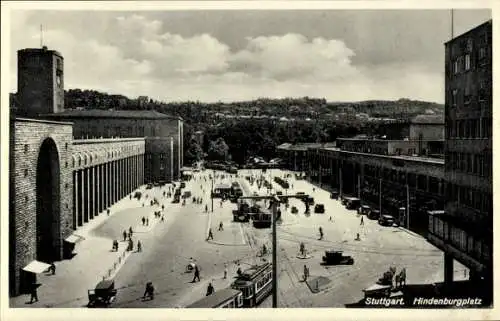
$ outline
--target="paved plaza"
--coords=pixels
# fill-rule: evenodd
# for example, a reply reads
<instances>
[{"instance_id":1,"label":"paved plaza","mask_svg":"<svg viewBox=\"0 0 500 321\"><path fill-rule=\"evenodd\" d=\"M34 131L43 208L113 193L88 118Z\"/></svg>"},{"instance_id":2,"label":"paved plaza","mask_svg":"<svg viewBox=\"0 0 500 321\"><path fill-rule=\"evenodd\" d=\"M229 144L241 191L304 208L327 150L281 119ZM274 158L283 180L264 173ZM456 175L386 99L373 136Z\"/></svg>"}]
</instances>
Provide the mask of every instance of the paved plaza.
<instances>
[{"instance_id":1,"label":"paved plaza","mask_svg":"<svg viewBox=\"0 0 500 321\"><path fill-rule=\"evenodd\" d=\"M237 204L215 199L212 206L210 195L212 181L207 177L215 171L208 170L194 174L184 190L191 191L193 197L203 198L202 204L195 204L190 197L185 205L172 203L172 199L165 196L171 185L149 189L139 188L143 195L141 200L126 198L111 207L109 216L104 212L77 233L83 238L76 246L77 255L72 259L56 263L57 271L55 275L40 275L38 280L42 285L38 290L39 302L27 305L29 296L19 296L10 300L11 307L84 307L87 303L87 290L93 288L104 277L114 277L118 291L115 308L131 307L136 308L155 307L169 308L184 307L204 297L209 281L217 290L229 287L239 266L243 269L264 259L271 261L271 253L261 258L259 252L264 244L271 251L271 229L255 229L251 223L237 223L232 221L232 213ZM316 203L325 204L325 214L315 214L312 206L311 214L305 215L302 201L291 198L289 209L281 204L282 220L278 226L278 307L341 307L358 302L363 298L362 290L373 284L389 267L406 268L408 284L429 284L443 281L443 253L427 242L423 237L399 227L382 227L375 221L364 218L364 225L356 212L347 210L336 200L330 199L329 193L302 180L288 179L292 187L282 194L303 192L314 197ZM244 177L250 175L261 176L261 170L240 170L237 178L218 171L214 184L227 183L238 180L242 186L245 194L266 194L267 190L250 184ZM320 264L324 250L340 250L354 258L354 264L325 267ZM122 233L132 227L134 240L142 243L143 251L127 251ZM155 300L142 301L145 284L152 281L156 289ZM185 269L193 259L200 268L200 282L193 282L193 274ZM271 183L274 176L283 176L289 173L279 170L268 170L264 175ZM464 278L465 268L455 262L455 279ZM298 256L301 241L305 244L308 255L305 259ZM309 283L303 280L304 264L310 269ZM111 250L113 239L119 240L119 250L115 252ZM270 296L259 307L272 307ZM319 240L318 227L324 230L324 238ZM164 221L154 215L154 211L161 211ZM142 216L150 219L147 226L141 223ZM293 205L298 208L298 214L292 214L290 210ZM150 206L150 200L158 199L158 205ZM282 188L273 182L273 189L278 192ZM213 239L207 240L209 228L213 233ZM225 266L228 272L227 278L223 279ZM360 240L354 240L359 232ZM222 221L223 229L218 229Z\"/></svg>"}]
</instances>

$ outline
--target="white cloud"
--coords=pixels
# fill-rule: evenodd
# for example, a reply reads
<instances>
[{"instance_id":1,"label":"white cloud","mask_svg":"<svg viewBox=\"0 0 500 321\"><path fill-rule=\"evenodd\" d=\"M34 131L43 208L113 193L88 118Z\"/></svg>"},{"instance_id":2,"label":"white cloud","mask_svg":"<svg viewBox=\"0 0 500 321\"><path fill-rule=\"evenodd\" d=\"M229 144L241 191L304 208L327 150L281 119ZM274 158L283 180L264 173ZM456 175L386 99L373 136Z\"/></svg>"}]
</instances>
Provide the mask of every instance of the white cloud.
<instances>
[{"instance_id":1,"label":"white cloud","mask_svg":"<svg viewBox=\"0 0 500 321\"><path fill-rule=\"evenodd\" d=\"M234 53L229 46L209 34L195 34L189 37L164 31L162 21L150 20L140 15L113 17L101 23L105 28L99 33L89 31L79 32L79 27L70 25L66 28L53 29L45 32L46 45L61 52L65 59L65 83L68 88L86 88L122 94L131 97L145 95L164 100L192 100L211 101L243 100L261 97L286 97L303 96L322 97L333 100L394 99L405 97L441 101L442 85L441 70L432 72L415 65L354 66L351 61L355 54L342 40L318 38L309 39L299 34L288 34L247 38L245 48ZM12 50L36 46L39 33L38 24L18 13L13 24ZM15 53L11 60L12 74L17 73ZM11 89L15 91L16 83L12 82Z\"/></svg>"}]
</instances>

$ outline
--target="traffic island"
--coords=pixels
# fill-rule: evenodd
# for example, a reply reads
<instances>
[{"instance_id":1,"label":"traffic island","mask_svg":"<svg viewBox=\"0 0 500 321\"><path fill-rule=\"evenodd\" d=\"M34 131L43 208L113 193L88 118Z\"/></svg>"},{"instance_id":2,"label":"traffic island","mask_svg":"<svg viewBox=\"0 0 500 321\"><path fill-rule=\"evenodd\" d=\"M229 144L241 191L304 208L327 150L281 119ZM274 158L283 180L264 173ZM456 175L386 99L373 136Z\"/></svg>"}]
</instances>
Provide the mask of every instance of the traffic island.
<instances>
[{"instance_id":1,"label":"traffic island","mask_svg":"<svg viewBox=\"0 0 500 321\"><path fill-rule=\"evenodd\" d=\"M327 289L329 284L332 282L329 278L323 276L319 276L317 277L312 277L308 278L305 282L309 288L312 293L318 293Z\"/></svg>"}]
</instances>

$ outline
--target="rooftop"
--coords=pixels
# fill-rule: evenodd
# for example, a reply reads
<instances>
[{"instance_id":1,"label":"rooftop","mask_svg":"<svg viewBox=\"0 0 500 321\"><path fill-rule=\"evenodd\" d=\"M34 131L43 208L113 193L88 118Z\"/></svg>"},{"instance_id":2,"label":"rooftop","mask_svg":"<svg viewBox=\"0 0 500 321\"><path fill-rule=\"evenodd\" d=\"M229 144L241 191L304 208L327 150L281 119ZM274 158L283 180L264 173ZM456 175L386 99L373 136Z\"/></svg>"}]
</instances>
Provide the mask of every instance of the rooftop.
<instances>
[{"instance_id":1,"label":"rooftop","mask_svg":"<svg viewBox=\"0 0 500 321\"><path fill-rule=\"evenodd\" d=\"M445 121L444 120L444 115L433 115L427 114L425 115L419 115L413 118L411 121L412 124L440 124L444 125Z\"/></svg>"},{"instance_id":2,"label":"rooftop","mask_svg":"<svg viewBox=\"0 0 500 321\"><path fill-rule=\"evenodd\" d=\"M167 115L153 110L114 110L90 109L84 110L74 109L70 109L59 113L49 114L43 114L39 116L51 118L131 118L154 119L177 119L182 120L180 117Z\"/></svg>"},{"instance_id":3,"label":"rooftop","mask_svg":"<svg viewBox=\"0 0 500 321\"><path fill-rule=\"evenodd\" d=\"M439 165L444 165L444 159L428 157L419 156L393 155L385 155L369 153L357 152L342 150L338 148L326 147L322 148L321 149L329 151L336 151L344 153L348 153L362 155L368 155L371 157L380 157L384 158L397 159L409 161L413 161L431 163Z\"/></svg>"}]
</instances>

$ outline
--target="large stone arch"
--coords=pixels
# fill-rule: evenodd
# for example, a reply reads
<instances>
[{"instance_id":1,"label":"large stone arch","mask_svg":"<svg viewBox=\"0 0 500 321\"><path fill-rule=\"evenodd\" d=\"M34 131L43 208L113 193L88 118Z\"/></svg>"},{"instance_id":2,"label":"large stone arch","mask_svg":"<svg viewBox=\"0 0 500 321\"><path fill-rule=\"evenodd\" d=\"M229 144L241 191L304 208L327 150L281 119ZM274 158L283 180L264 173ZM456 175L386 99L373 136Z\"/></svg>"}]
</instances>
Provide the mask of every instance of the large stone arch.
<instances>
[{"instance_id":1,"label":"large stone arch","mask_svg":"<svg viewBox=\"0 0 500 321\"><path fill-rule=\"evenodd\" d=\"M38 155L36 177L36 259L43 262L50 262L60 258L60 242L59 238L60 230L60 162L58 149L55 141L51 138L46 138L41 144Z\"/></svg>"}]
</instances>

